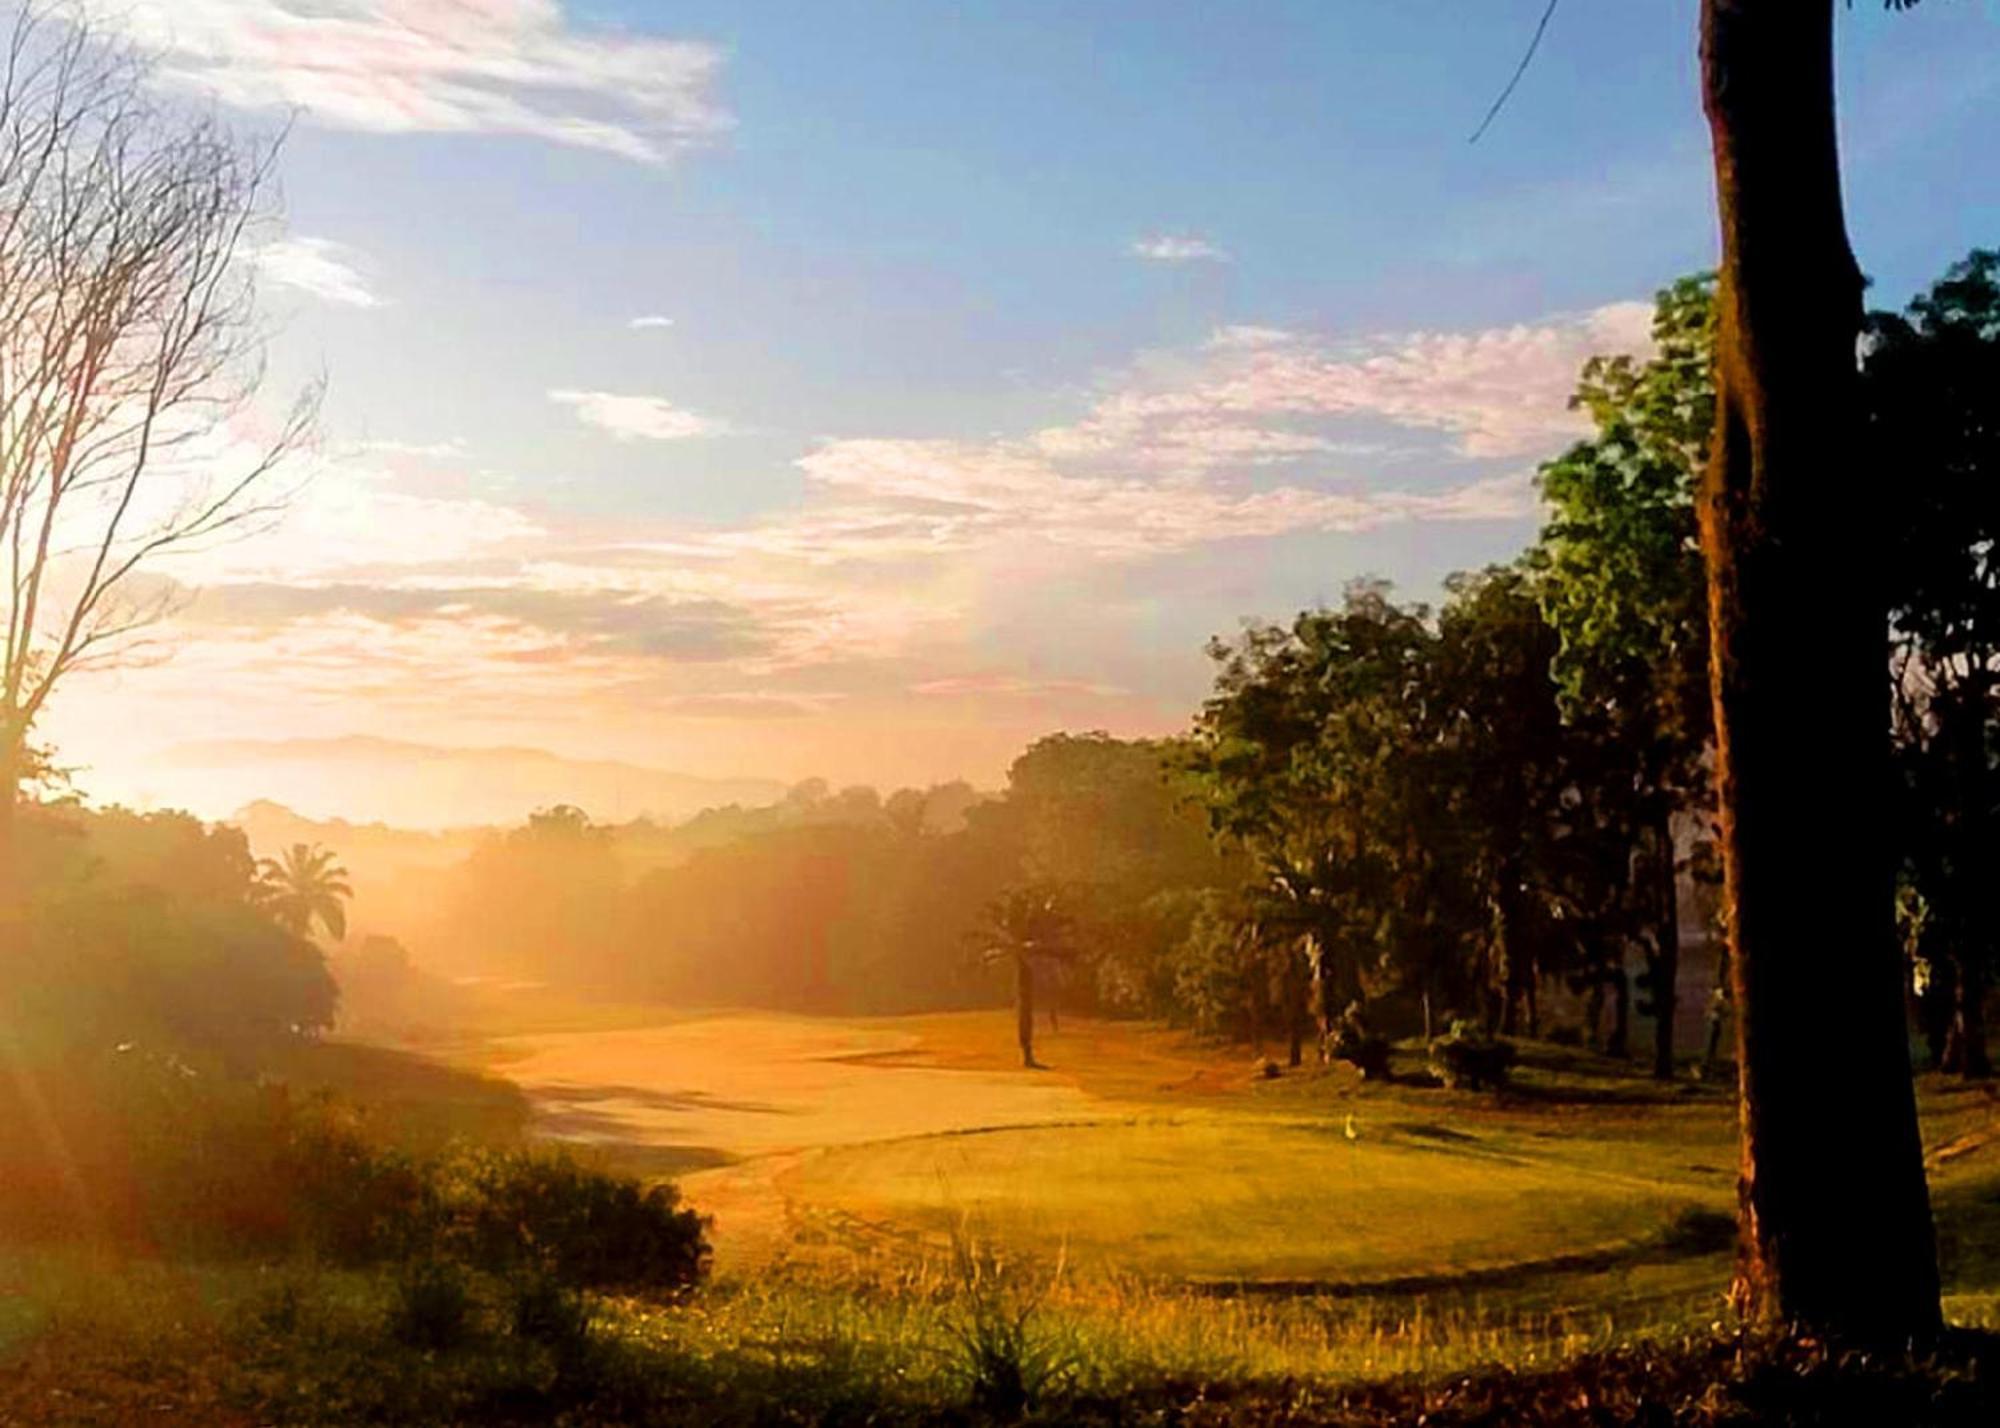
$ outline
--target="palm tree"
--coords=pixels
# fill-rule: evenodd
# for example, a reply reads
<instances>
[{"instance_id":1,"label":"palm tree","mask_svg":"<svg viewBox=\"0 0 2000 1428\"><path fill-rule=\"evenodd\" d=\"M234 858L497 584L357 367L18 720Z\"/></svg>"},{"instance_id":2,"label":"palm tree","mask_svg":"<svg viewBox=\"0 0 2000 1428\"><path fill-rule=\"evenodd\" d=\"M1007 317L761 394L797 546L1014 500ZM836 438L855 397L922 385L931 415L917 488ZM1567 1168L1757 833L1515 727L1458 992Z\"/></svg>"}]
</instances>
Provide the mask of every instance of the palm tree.
<instances>
[{"instance_id":1,"label":"palm tree","mask_svg":"<svg viewBox=\"0 0 2000 1428\"><path fill-rule=\"evenodd\" d=\"M1038 1069L1033 1050L1035 998L1038 978L1073 959L1075 951L1071 938L1075 922L1062 908L1056 890L1045 885L1030 885L1007 890L987 905L973 934L986 964L1010 963L1014 970L1017 1007L1017 1034L1024 1068Z\"/></svg>"},{"instance_id":2,"label":"palm tree","mask_svg":"<svg viewBox=\"0 0 2000 1428\"><path fill-rule=\"evenodd\" d=\"M259 861L257 886L260 903L281 927L299 937L309 937L315 923L334 940L344 939L346 928L344 901L353 897L347 870L335 861L335 853L317 844L294 843L285 851L281 859L264 859Z\"/></svg>"}]
</instances>

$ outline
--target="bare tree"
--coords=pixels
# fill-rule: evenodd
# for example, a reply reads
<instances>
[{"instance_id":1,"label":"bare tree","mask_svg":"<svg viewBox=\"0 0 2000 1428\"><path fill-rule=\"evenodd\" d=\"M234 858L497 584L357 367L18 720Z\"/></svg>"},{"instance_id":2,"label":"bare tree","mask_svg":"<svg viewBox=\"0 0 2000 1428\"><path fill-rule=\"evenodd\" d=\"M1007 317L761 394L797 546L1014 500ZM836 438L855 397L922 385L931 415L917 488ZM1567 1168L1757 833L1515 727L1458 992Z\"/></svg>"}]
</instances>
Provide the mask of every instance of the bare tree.
<instances>
[{"instance_id":1,"label":"bare tree","mask_svg":"<svg viewBox=\"0 0 2000 1428\"><path fill-rule=\"evenodd\" d=\"M248 447L240 434L262 380L262 333L255 316L252 246L258 227L270 219L272 145L246 144L208 115L155 98L143 59L96 34L79 11L31 3L17 16L0 55L0 500L0 602L6 621L0 657L0 892L8 883L18 791L37 761L30 735L53 692L70 674L129 655L135 633L166 614L165 581L138 578L153 558L237 533L274 509L271 475L309 430L317 393L306 392L274 434Z\"/></svg>"}]
</instances>

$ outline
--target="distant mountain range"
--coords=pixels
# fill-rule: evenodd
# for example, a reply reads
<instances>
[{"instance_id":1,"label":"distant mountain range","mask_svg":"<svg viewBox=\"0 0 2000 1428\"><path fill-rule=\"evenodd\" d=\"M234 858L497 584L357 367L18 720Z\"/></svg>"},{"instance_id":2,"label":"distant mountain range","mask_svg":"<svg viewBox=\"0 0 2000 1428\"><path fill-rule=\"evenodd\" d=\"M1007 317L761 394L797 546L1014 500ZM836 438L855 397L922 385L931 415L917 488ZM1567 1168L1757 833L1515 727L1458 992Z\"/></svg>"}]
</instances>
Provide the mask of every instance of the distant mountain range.
<instances>
[{"instance_id":1,"label":"distant mountain range","mask_svg":"<svg viewBox=\"0 0 2000 1428\"><path fill-rule=\"evenodd\" d=\"M712 807L767 805L783 797L786 785L774 780L704 777L612 761L570 759L539 748L455 748L388 739L355 736L329 739L205 741L174 746L156 764L164 782L198 786L201 797L177 800L199 808L234 808L269 799L316 820L334 818L414 829L439 829L520 823L533 810L559 803L575 804L600 822L620 822L643 816L675 822Z\"/></svg>"}]
</instances>

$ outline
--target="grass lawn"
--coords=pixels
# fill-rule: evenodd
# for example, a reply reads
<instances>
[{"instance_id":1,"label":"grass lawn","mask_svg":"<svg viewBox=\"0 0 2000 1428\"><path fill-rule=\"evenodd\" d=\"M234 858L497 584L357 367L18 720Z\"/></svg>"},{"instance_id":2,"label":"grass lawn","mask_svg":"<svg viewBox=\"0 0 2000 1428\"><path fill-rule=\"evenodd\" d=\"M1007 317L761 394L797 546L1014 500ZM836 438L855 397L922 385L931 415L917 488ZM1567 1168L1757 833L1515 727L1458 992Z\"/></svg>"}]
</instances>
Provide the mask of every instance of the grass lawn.
<instances>
[{"instance_id":1,"label":"grass lawn","mask_svg":"<svg viewBox=\"0 0 2000 1428\"><path fill-rule=\"evenodd\" d=\"M1728 1253L1715 1224L1733 1208L1736 1151L1733 1097L1726 1086L1652 1083L1636 1066L1565 1048L1528 1044L1511 1090L1497 1097L1414 1085L1422 1054L1401 1049L1396 1083L1364 1086L1345 1066L1259 1077L1247 1048L1215 1048L1163 1027L1071 1018L1036 1039L1046 1070L1022 1070L1006 1011L845 1020L718 1012L654 1025L612 1008L585 1024L486 1042L480 1064L523 1087L536 1133L583 1141L636 1174L677 1174L690 1202L712 1214L723 1273L753 1278L772 1265L831 1272L936 1258L954 1235L1069 1275L1215 1293L1221 1284L1293 1295L1369 1293L1404 1306L1419 1294L1508 1314L1518 1306L1677 1328L1713 1320L1728 1276ZM1922 1099L1957 1306L1975 1320L2000 1280L2000 1117L1990 1096L1926 1078Z\"/></svg>"},{"instance_id":2,"label":"grass lawn","mask_svg":"<svg viewBox=\"0 0 2000 1428\"><path fill-rule=\"evenodd\" d=\"M70 1249L0 1250L0 1423L390 1421L921 1422L973 1395L981 1344L1039 1363L1055 1421L1119 1421L1126 1395L1162 1406L1163 1422L1331 1422L1362 1386L1414 1375L1426 1384L1504 1364L1482 1395L1561 1362L1643 1386L1657 1344L1696 1391L1727 1278L1735 1150L1734 1104L1726 1088L1654 1084L1629 1065L1532 1044L1508 1093L1467 1094L1415 1084L1421 1057L1405 1047L1395 1083L1363 1086L1346 1067L1260 1077L1244 1050L1207 1048L1164 1028L1075 1021L1037 1039L1047 1070L1019 1069L1006 1012L847 1021L729 1013L650 1020L636 1008L509 1029L497 1020L441 1060L346 1042L305 1049L281 1074L374 1104L377 1125L411 1146L553 1135L640 1175L671 1174L716 1221L717 1279L687 1305L598 1298L587 1352L519 1340L495 1284L459 1349L412 1351L389 1332L398 1270L106 1259ZM2000 1098L1927 1076L1919 1090L1954 1323L2000 1326ZM1361 1422L1402 1421L1393 1395Z\"/></svg>"},{"instance_id":3,"label":"grass lawn","mask_svg":"<svg viewBox=\"0 0 2000 1428\"><path fill-rule=\"evenodd\" d=\"M927 1231L935 1243L963 1224L973 1237L1047 1260L1062 1256L1079 1271L1134 1273L1154 1279L1353 1283L1495 1270L1522 1263L1631 1250L1656 1242L1679 1210L1727 1204L1714 1189L1698 1201L1666 1184L1578 1167L1570 1157L1520 1146L1512 1136L1451 1130L1441 1125L1372 1117L1363 1109L1349 1140L1346 1122L1207 1112L1142 1115L1118 1122L937 1136L831 1150L807 1160L779 1182L789 1198L859 1232Z\"/></svg>"}]
</instances>

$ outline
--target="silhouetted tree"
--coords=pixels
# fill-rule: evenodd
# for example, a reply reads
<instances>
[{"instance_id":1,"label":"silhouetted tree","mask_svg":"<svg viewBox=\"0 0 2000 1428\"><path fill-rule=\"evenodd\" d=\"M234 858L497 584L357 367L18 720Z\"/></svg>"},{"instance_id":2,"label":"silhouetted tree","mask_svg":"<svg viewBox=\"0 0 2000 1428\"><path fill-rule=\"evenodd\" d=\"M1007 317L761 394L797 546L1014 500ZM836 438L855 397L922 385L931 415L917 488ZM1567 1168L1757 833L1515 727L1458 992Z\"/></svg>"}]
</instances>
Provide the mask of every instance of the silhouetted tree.
<instances>
[{"instance_id":1,"label":"silhouetted tree","mask_svg":"<svg viewBox=\"0 0 2000 1428\"><path fill-rule=\"evenodd\" d=\"M1701 81L1712 141L1723 254L1717 290L1716 435L1699 497L1710 606L1720 838L1725 866L1742 1114L1741 1243L1733 1299L1748 1317L1898 1341L1939 1327L1939 1283L1899 986L1888 837L1889 744L1882 695L1886 599L1876 571L1853 555L1872 543L1877 473L1861 457L1856 351L1862 282L1846 236L1836 147L1832 0L1702 0Z\"/></svg>"},{"instance_id":2,"label":"silhouetted tree","mask_svg":"<svg viewBox=\"0 0 2000 1428\"><path fill-rule=\"evenodd\" d=\"M296 937L310 937L315 924L337 942L346 936L345 902L353 896L346 869L338 864L334 853L315 844L296 843L284 850L279 859L263 859L258 866L257 899L275 923Z\"/></svg>"},{"instance_id":3,"label":"silhouetted tree","mask_svg":"<svg viewBox=\"0 0 2000 1428\"><path fill-rule=\"evenodd\" d=\"M2000 252L1976 251L1899 314L1871 313L1864 337L1863 391L1869 420L1872 468L1893 473L1896 495L1887 512L1892 683L1901 806L1897 822L1909 890L1922 910L1919 950L1934 975L1927 1002L1949 999L1949 1014L1938 1063L1973 1078L1990 1074L1983 1015L2000 928L2000 901L1991 882L2000 852L2000 396Z\"/></svg>"},{"instance_id":4,"label":"silhouetted tree","mask_svg":"<svg viewBox=\"0 0 2000 1428\"><path fill-rule=\"evenodd\" d=\"M1037 1068L1033 1045L1037 990L1042 982L1075 957L1074 922L1056 889L1044 883L1011 888L987 905L972 936L984 962L1007 966L1013 971L1017 1018L1017 1038L1024 1068Z\"/></svg>"}]
</instances>

